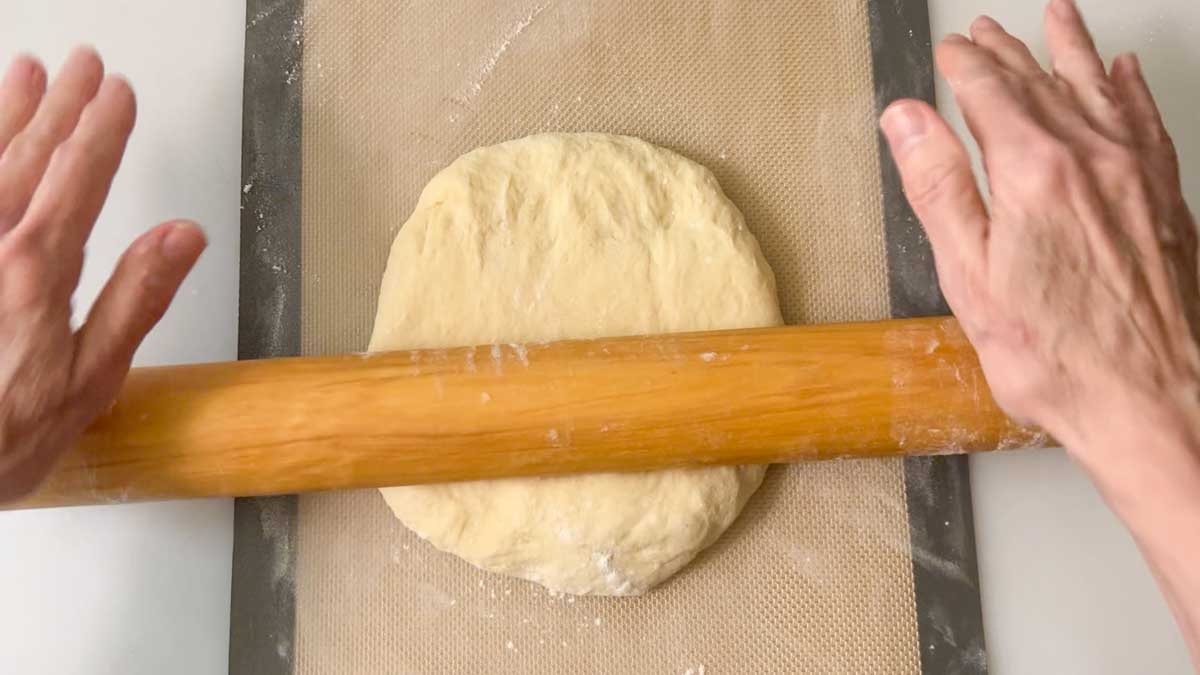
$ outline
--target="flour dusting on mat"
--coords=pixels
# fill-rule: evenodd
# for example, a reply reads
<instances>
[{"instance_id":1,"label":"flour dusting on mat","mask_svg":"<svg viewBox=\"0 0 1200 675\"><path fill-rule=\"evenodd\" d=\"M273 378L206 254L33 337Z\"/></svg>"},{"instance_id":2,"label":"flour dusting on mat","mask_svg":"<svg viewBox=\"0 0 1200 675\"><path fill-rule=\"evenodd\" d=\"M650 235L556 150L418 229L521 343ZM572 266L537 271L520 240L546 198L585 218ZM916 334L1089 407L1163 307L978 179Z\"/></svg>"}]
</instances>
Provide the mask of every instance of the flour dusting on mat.
<instances>
[{"instance_id":1,"label":"flour dusting on mat","mask_svg":"<svg viewBox=\"0 0 1200 675\"><path fill-rule=\"evenodd\" d=\"M510 25L499 43L489 57L482 65L471 88L471 95L477 94L481 91L483 83L488 79L499 62L515 40L522 34L545 9L547 5L539 5L522 19Z\"/></svg>"},{"instance_id":2,"label":"flour dusting on mat","mask_svg":"<svg viewBox=\"0 0 1200 675\"><path fill-rule=\"evenodd\" d=\"M263 538L272 543L272 567L271 582L273 588L281 582L293 583L292 547L290 521L285 504L281 499L258 499L260 526Z\"/></svg>"},{"instance_id":3,"label":"flour dusting on mat","mask_svg":"<svg viewBox=\"0 0 1200 675\"><path fill-rule=\"evenodd\" d=\"M252 28L262 21L268 18L284 5L285 0L277 0L277 1L255 13L246 23L247 29Z\"/></svg>"}]
</instances>

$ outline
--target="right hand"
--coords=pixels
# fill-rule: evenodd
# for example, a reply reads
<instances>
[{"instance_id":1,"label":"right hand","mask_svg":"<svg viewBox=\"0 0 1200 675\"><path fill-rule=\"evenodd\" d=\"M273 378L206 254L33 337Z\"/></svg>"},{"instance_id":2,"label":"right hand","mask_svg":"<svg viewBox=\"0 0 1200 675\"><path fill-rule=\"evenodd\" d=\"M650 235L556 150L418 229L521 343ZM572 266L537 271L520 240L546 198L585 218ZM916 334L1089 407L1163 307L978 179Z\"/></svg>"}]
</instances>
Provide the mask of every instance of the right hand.
<instances>
[{"instance_id":1,"label":"right hand","mask_svg":"<svg viewBox=\"0 0 1200 675\"><path fill-rule=\"evenodd\" d=\"M902 174L906 192L931 241L944 294L975 347L997 403L1014 418L1042 426L1064 444L1105 487L1115 485L1111 475L1154 465L1165 471L1198 471L1200 457L1139 457L1136 451L1148 445L1147 430L1166 428L1200 452L1200 296L1198 289L1196 226L1183 199L1175 152L1134 55L1120 56L1108 74L1076 9L1068 0L1054 0L1046 11L1046 27L1054 72L1044 72L1024 44L984 16L971 25L971 39L952 34L936 48L937 65L949 83L981 150L990 188L990 207L984 205L963 144L930 106L918 101L898 101L883 115L882 124Z\"/></svg>"},{"instance_id":2,"label":"right hand","mask_svg":"<svg viewBox=\"0 0 1200 675\"><path fill-rule=\"evenodd\" d=\"M930 106L918 101L899 101L880 120L901 172L907 196L929 235L943 292L976 349L997 404L1019 420L1036 423L1054 435L1087 470L1110 505L1130 528L1180 625L1196 665L1200 668L1200 465L1200 305L1196 225L1182 197L1177 157L1134 55L1123 55L1108 73L1072 1L1052 0L1045 14L1054 72L1044 72L1024 44L985 16L973 23L970 39L953 34L938 46L936 58L982 151L991 200L985 208L963 144Z\"/></svg>"}]
</instances>

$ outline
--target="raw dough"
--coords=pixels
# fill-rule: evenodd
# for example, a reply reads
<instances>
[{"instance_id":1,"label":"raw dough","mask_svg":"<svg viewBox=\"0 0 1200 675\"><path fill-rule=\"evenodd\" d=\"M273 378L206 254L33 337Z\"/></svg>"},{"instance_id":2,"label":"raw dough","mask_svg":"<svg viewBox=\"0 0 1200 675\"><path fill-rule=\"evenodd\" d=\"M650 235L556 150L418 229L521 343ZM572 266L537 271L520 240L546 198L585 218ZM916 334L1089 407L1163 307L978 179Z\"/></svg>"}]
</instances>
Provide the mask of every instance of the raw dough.
<instances>
[{"instance_id":1,"label":"raw dough","mask_svg":"<svg viewBox=\"0 0 1200 675\"><path fill-rule=\"evenodd\" d=\"M479 149L460 157L431 180L394 242L382 283L370 350L426 348L780 325L773 275L736 207L725 197L711 172L694 162L634 138L594 134L542 134ZM484 569L532 580L556 591L577 594L625 595L642 593L680 569L727 528L762 481L765 466L740 466L387 488L380 491L396 516L420 536Z\"/></svg>"}]
</instances>

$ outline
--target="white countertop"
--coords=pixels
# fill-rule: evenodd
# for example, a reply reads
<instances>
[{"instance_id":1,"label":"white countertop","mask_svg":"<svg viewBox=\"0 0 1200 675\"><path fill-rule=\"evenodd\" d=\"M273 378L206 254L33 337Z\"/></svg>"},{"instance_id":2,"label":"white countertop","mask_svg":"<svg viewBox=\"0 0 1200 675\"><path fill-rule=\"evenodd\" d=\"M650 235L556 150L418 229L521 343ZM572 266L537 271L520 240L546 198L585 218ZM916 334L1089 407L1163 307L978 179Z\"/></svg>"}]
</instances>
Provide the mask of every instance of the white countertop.
<instances>
[{"instance_id":1,"label":"white countertop","mask_svg":"<svg viewBox=\"0 0 1200 675\"><path fill-rule=\"evenodd\" d=\"M74 42L97 45L111 68L129 75L139 95L139 123L90 247L77 304L85 310L124 247L145 227L174 216L192 217L204 224L212 243L173 307L139 353L139 365L233 359L236 354L236 332L244 1L205 2L44 0L0 0L0 61L6 62L18 49L36 52L54 69ZM0 513L0 658L7 672L64 674L225 673L227 665L232 519L230 500ZM988 651L993 673L1191 673L1183 643L1133 544L1084 478L1057 450L972 458L972 472ZM1137 49L1183 155L1186 187L1192 205L1200 205L1200 129L1186 129L1200 107L1200 5L1190 0L1143 0L1135 5L1082 0L1104 52ZM978 12L987 11L1040 48L1040 0L930 0L934 34L963 29ZM939 88L943 111L954 107Z\"/></svg>"}]
</instances>

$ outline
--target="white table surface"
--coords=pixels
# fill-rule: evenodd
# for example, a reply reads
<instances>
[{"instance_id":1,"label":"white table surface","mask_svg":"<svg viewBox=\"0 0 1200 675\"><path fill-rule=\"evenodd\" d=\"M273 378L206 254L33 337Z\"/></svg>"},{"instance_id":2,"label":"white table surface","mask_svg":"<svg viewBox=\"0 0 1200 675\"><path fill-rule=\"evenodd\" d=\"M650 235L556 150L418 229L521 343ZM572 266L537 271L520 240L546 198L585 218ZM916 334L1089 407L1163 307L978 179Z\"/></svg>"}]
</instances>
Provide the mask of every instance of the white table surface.
<instances>
[{"instance_id":1,"label":"white table surface","mask_svg":"<svg viewBox=\"0 0 1200 675\"><path fill-rule=\"evenodd\" d=\"M241 96L244 0L197 2L154 0L0 0L0 61L20 50L34 51L55 68L74 42L95 43L111 67L130 76L139 95L139 124L92 242L77 303L85 310L122 249L144 228L173 216L188 216L204 223L212 245L165 318L138 354L139 365L233 359L236 353ZM4 672L65 674L224 673L227 667L232 511L229 500L0 513L0 659ZM973 485L989 659L995 673L1191 673L1183 643L1132 543L1087 482L1058 450L972 458ZM1082 0L1105 53L1137 49L1185 160L1185 183L1192 205L1200 204L1200 131L1193 126L1200 99L1200 4L1190 0L1143 0L1135 4ZM987 11L1033 43L1041 54L1040 0L930 0L934 35L964 28L976 13ZM953 115L953 105L939 88L940 106Z\"/></svg>"}]
</instances>

